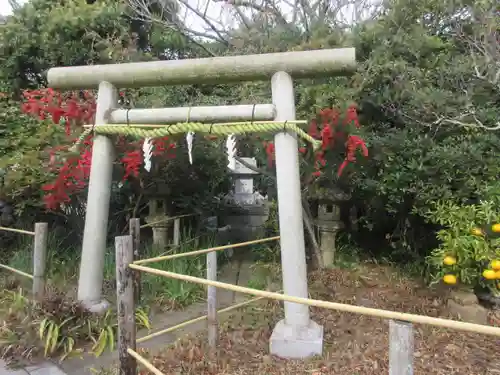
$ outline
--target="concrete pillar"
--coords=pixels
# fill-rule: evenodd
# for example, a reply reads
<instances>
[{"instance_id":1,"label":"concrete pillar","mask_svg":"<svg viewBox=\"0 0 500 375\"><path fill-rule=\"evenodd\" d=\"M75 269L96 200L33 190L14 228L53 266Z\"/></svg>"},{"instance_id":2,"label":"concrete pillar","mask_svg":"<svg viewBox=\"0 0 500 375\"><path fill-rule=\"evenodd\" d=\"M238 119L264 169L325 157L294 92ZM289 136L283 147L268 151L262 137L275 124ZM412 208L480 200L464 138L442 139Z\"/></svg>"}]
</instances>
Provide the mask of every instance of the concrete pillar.
<instances>
[{"instance_id":1,"label":"concrete pillar","mask_svg":"<svg viewBox=\"0 0 500 375\"><path fill-rule=\"evenodd\" d=\"M307 274L303 225L299 167L298 144L296 135L288 132L281 132L275 135L276 171L281 253L283 284L284 293L289 295L308 298ZM323 327L310 320L309 306L284 301L285 318L278 322L270 338L270 350L271 354L286 358L302 358L322 354L323 334ZM271 83L273 102L276 108L276 121L295 120L295 103L292 78L286 72L278 72L273 75Z\"/></svg>"},{"instance_id":2,"label":"concrete pillar","mask_svg":"<svg viewBox=\"0 0 500 375\"><path fill-rule=\"evenodd\" d=\"M89 311L100 312L107 309L109 305L106 301L102 300L102 293L104 258L107 243L106 239L108 226L108 219L111 190L114 155L114 147L111 139L105 136L97 135L94 139L91 169L90 173L82 251L78 288L78 299ZM96 126L107 124L107 114L109 110L118 107L116 88L108 82L101 82L99 86L95 122Z\"/></svg>"}]
</instances>

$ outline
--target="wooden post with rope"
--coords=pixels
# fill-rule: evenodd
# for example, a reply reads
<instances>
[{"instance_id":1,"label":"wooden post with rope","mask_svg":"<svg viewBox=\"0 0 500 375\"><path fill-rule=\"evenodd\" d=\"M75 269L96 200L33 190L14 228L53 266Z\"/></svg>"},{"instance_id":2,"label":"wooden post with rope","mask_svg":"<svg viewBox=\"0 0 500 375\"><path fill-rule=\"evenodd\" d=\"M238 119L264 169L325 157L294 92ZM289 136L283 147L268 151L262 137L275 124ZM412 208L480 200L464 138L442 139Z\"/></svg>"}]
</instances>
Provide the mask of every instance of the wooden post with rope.
<instances>
[{"instance_id":1,"label":"wooden post with rope","mask_svg":"<svg viewBox=\"0 0 500 375\"><path fill-rule=\"evenodd\" d=\"M217 345L218 337L218 330L217 307L217 288L213 286L207 286L207 322L208 338L208 342L210 349L215 350ZM206 257L207 261L207 280L217 281L217 251L212 251L214 252L207 253Z\"/></svg>"},{"instance_id":2,"label":"wooden post with rope","mask_svg":"<svg viewBox=\"0 0 500 375\"><path fill-rule=\"evenodd\" d=\"M46 268L47 246L48 234L48 223L35 223L33 255L33 282L32 291L34 300L38 302L42 302L45 296L45 286L46 282L45 278Z\"/></svg>"},{"instance_id":3,"label":"wooden post with rope","mask_svg":"<svg viewBox=\"0 0 500 375\"><path fill-rule=\"evenodd\" d=\"M119 371L120 375L137 375L137 360L128 353L129 348L135 351L136 347L136 329L135 314L134 291L134 271L128 267L133 261L133 238L130 236L120 236L115 238L116 262L117 307L118 323L118 341Z\"/></svg>"},{"instance_id":4,"label":"wooden post with rope","mask_svg":"<svg viewBox=\"0 0 500 375\"><path fill-rule=\"evenodd\" d=\"M136 261L140 259L140 219L136 218L132 218L129 222L129 233L132 238L133 248L133 260ZM141 294L141 272L134 272L134 293L135 291L134 300L136 304L140 304Z\"/></svg>"}]
</instances>

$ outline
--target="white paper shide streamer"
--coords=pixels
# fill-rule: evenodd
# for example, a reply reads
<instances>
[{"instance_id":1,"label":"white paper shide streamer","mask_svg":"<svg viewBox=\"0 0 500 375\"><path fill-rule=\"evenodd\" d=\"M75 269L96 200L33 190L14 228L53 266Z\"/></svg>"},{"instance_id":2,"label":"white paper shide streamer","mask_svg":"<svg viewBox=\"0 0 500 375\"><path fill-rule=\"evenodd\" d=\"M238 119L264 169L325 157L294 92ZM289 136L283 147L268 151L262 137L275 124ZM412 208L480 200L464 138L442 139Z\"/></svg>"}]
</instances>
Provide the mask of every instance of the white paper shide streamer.
<instances>
[{"instance_id":1,"label":"white paper shide streamer","mask_svg":"<svg viewBox=\"0 0 500 375\"><path fill-rule=\"evenodd\" d=\"M236 152L236 137L233 133L227 137L226 144L226 149L228 160L228 168L233 171L236 169L236 158L235 160Z\"/></svg>"},{"instance_id":2,"label":"white paper shide streamer","mask_svg":"<svg viewBox=\"0 0 500 375\"><path fill-rule=\"evenodd\" d=\"M144 165L144 169L149 172L151 171L152 163L151 159L152 155L153 147L152 138L146 138L144 141L142 149L143 153Z\"/></svg>"},{"instance_id":3,"label":"white paper shide streamer","mask_svg":"<svg viewBox=\"0 0 500 375\"><path fill-rule=\"evenodd\" d=\"M193 132L188 132L186 136L186 140L188 149L188 153L189 161L192 166L193 163L192 152L193 146L193 142L195 133Z\"/></svg>"}]
</instances>

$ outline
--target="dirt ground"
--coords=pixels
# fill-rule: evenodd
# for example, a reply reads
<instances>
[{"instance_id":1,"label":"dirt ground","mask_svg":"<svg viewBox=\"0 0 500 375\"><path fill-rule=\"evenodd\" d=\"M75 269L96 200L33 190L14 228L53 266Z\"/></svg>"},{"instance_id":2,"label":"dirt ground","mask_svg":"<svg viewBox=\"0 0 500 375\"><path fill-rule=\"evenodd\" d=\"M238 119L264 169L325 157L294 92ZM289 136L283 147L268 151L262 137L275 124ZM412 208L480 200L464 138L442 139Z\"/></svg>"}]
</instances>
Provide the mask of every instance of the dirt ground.
<instances>
[{"instance_id":1,"label":"dirt ground","mask_svg":"<svg viewBox=\"0 0 500 375\"><path fill-rule=\"evenodd\" d=\"M388 374L388 321L380 319L316 308L311 308L312 318L325 327L323 356L305 361L291 361L270 356L268 352L269 337L276 321L282 317L282 310L279 303L273 301L255 305L231 316L220 326L220 339L218 353L208 353L204 335L186 338L150 359L165 374L202 374L219 375L256 374L269 375L282 374L293 375L297 374L374 375ZM439 317L451 317L445 307L445 293L441 291L431 291L424 285L404 277L387 267L369 264L355 270L336 269L310 275L311 298ZM415 375L492 375L500 374L500 338L466 333L419 325L415 327ZM490 312L491 325L500 326L500 312ZM141 374L149 373L144 369Z\"/></svg>"}]
</instances>

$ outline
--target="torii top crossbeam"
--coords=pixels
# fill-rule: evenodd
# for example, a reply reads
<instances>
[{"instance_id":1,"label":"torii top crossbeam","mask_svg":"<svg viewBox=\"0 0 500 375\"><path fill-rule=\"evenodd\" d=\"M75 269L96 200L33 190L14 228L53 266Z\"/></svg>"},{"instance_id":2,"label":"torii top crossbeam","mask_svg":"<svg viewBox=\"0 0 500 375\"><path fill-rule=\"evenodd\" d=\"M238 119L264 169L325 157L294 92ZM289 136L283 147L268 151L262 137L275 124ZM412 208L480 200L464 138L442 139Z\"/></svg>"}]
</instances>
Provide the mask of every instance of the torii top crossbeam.
<instances>
[{"instance_id":1,"label":"torii top crossbeam","mask_svg":"<svg viewBox=\"0 0 500 375\"><path fill-rule=\"evenodd\" d=\"M319 50L262 54L193 59L144 62L70 67L58 67L48 70L47 77L49 87L63 89L85 89L96 88L100 82L106 81L120 88L185 84L209 84L248 81L269 80L273 74L279 71L286 72L295 78L308 78L337 75L347 75L356 69L355 48L342 48Z\"/></svg>"}]
</instances>

